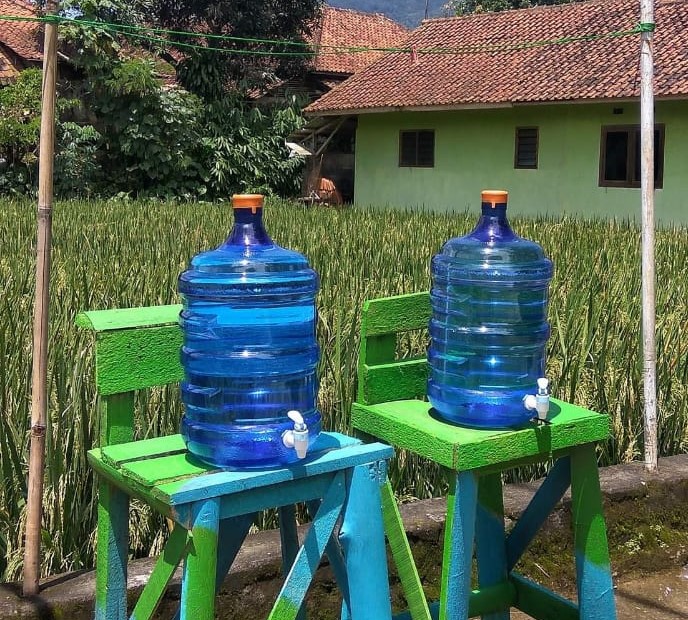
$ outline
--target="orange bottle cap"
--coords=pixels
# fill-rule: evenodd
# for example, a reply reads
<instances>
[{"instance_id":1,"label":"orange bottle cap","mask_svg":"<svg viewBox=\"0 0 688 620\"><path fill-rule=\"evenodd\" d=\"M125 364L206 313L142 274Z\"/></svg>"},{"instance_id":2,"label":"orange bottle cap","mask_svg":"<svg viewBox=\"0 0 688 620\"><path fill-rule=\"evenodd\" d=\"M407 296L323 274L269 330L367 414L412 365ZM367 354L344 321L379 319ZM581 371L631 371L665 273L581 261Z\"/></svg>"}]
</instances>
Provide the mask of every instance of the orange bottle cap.
<instances>
[{"instance_id":1,"label":"orange bottle cap","mask_svg":"<svg viewBox=\"0 0 688 620\"><path fill-rule=\"evenodd\" d=\"M254 210L258 208L262 208L264 203L264 196L260 194L236 194L232 196L232 205L234 209L239 209L250 208Z\"/></svg>"},{"instance_id":2,"label":"orange bottle cap","mask_svg":"<svg viewBox=\"0 0 688 620\"><path fill-rule=\"evenodd\" d=\"M481 193L481 203L489 203L493 208L500 204L507 204L508 200L508 192L503 190L483 190Z\"/></svg>"}]
</instances>

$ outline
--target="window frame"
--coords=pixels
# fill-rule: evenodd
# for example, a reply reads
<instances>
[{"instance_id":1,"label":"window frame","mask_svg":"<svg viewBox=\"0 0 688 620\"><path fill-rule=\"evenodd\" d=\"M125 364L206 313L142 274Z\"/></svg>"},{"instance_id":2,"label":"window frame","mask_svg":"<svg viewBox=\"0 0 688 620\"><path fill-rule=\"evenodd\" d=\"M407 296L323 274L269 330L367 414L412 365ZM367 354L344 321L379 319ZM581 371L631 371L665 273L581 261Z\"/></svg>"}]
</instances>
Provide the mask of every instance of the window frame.
<instances>
[{"instance_id":1,"label":"window frame","mask_svg":"<svg viewBox=\"0 0 688 620\"><path fill-rule=\"evenodd\" d=\"M602 125L600 137L599 162L598 183L599 187L626 188L636 189L641 187L640 170L638 170L638 178L634 180L636 153L640 146L640 124L623 124L621 125ZM608 132L624 132L628 132L627 169L627 175L632 178L621 181L605 180L604 175L606 164L606 141ZM658 164L655 171L655 189L663 189L665 138L665 123L655 123L654 130L659 132L658 147L659 155L655 154Z\"/></svg>"},{"instance_id":2,"label":"window frame","mask_svg":"<svg viewBox=\"0 0 688 620\"><path fill-rule=\"evenodd\" d=\"M435 168L435 147L436 143L435 138L435 129L399 129L398 148L398 167L402 168ZM419 159L418 155L419 147L418 135L421 133L431 133L433 138L432 153L432 164L421 164L417 163ZM416 134L415 163L413 164L403 163L402 158L403 134Z\"/></svg>"},{"instance_id":3,"label":"window frame","mask_svg":"<svg viewBox=\"0 0 688 620\"><path fill-rule=\"evenodd\" d=\"M529 170L538 169L539 163L539 126L521 126L515 128L514 149L514 169L524 169ZM535 165L519 165L519 132L524 131L525 130L535 130Z\"/></svg>"}]
</instances>

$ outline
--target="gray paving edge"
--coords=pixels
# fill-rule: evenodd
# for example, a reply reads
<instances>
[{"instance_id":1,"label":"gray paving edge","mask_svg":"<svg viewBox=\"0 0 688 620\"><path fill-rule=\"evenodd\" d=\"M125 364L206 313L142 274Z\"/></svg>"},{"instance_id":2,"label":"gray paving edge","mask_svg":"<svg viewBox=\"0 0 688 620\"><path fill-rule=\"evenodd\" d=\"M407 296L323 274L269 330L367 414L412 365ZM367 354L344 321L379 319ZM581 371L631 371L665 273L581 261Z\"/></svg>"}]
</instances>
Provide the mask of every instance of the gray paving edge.
<instances>
[{"instance_id":1,"label":"gray paving edge","mask_svg":"<svg viewBox=\"0 0 688 620\"><path fill-rule=\"evenodd\" d=\"M82 571L54 576L43 581L40 595L27 599L20 597L20 585L15 583L0 584L0 619L42 620L83 619L93 617L95 590L95 571ZM253 534L247 539L222 589L226 599L222 606L229 604L253 610L251 617L257 617L257 609L269 604L279 590L281 566L279 534L276 530ZM654 493L673 495L674 489L688 485L688 454L660 459L658 472L649 474L641 462L609 467L600 469L601 486L607 503L642 499L649 496L648 490L652 488ZM446 514L444 500L440 498L405 504L400 508L409 538L416 544L430 543L439 546ZM508 519L516 519L527 505L540 483L506 485L504 494L505 512ZM128 581L130 603L146 583L156 558L147 558L130 562ZM161 615L168 616L178 600L180 573L178 569L163 603ZM318 576L325 591L331 590L330 577L326 568ZM555 512L547 527L566 527L565 519L559 519ZM228 618L250 617L238 612L223 614L220 609L219 617ZM677 501L685 502L685 497L680 493ZM567 498L560 510L565 511Z\"/></svg>"}]
</instances>

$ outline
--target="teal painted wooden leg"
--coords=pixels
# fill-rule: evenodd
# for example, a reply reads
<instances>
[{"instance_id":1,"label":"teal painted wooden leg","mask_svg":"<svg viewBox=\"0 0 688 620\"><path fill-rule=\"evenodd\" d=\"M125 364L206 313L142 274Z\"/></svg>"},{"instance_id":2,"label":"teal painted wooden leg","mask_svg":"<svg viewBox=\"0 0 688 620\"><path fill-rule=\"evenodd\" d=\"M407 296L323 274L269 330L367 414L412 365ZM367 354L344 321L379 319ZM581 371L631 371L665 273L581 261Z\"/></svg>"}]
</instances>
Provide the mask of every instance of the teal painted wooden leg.
<instances>
[{"instance_id":1,"label":"teal painted wooden leg","mask_svg":"<svg viewBox=\"0 0 688 620\"><path fill-rule=\"evenodd\" d=\"M289 574L280 592L277 600L267 620L294 620L297 615L313 577L343 509L345 498L345 478L343 470L335 474L305 539L303 545L299 551Z\"/></svg>"},{"instance_id":2,"label":"teal painted wooden leg","mask_svg":"<svg viewBox=\"0 0 688 620\"><path fill-rule=\"evenodd\" d=\"M349 589L346 567L342 550L337 537L333 534L327 544L325 549L325 553L330 563L330 565L343 598L341 614L341 620L351 620ZM307 503L308 511L313 520L320 506L320 500L314 500Z\"/></svg>"},{"instance_id":3,"label":"teal painted wooden leg","mask_svg":"<svg viewBox=\"0 0 688 620\"><path fill-rule=\"evenodd\" d=\"M194 514L191 545L185 560L182 582L180 614L180 620L213 620L214 616L215 582L217 567L217 552L220 500L215 498L198 502L193 508Z\"/></svg>"},{"instance_id":4,"label":"teal painted wooden leg","mask_svg":"<svg viewBox=\"0 0 688 620\"><path fill-rule=\"evenodd\" d=\"M340 539L344 553L349 586L351 616L357 620L391 620L391 608L380 489L380 485L386 479L386 462L357 466L347 473L347 500L340 533Z\"/></svg>"},{"instance_id":5,"label":"teal painted wooden leg","mask_svg":"<svg viewBox=\"0 0 688 620\"><path fill-rule=\"evenodd\" d=\"M476 550L479 587L482 588L507 582L508 578L504 524L504 512L501 473L487 474L479 479L477 508L476 513ZM509 620L510 616L509 608L498 612L482 615L482 620Z\"/></svg>"},{"instance_id":6,"label":"teal painted wooden leg","mask_svg":"<svg viewBox=\"0 0 688 620\"><path fill-rule=\"evenodd\" d=\"M571 453L571 475L572 515L574 531L575 553L580 620L616 620L616 611L607 540L594 443L574 448Z\"/></svg>"},{"instance_id":7,"label":"teal painted wooden leg","mask_svg":"<svg viewBox=\"0 0 688 620\"><path fill-rule=\"evenodd\" d=\"M456 477L455 490L447 496L448 509L445 530L441 595L439 620L466 620L469 616L469 601L471 589L471 573L478 485L475 475L471 472L459 472Z\"/></svg>"},{"instance_id":8,"label":"teal painted wooden leg","mask_svg":"<svg viewBox=\"0 0 688 620\"><path fill-rule=\"evenodd\" d=\"M300 548L297 529L295 506L292 504L278 508L280 534L282 557L282 575L288 575ZM295 620L306 620L307 616L305 608L302 606L297 615Z\"/></svg>"},{"instance_id":9,"label":"teal painted wooden leg","mask_svg":"<svg viewBox=\"0 0 688 620\"><path fill-rule=\"evenodd\" d=\"M218 538L217 566L216 581L216 594L220 590L225 578L249 531L252 524L256 517L256 513L251 513L223 520L219 523Z\"/></svg>"},{"instance_id":10,"label":"teal painted wooden leg","mask_svg":"<svg viewBox=\"0 0 688 620\"><path fill-rule=\"evenodd\" d=\"M96 573L96 599L95 616L96 620L125 620L127 616L127 580L129 499L127 495L112 485L102 482L99 486Z\"/></svg>"}]
</instances>

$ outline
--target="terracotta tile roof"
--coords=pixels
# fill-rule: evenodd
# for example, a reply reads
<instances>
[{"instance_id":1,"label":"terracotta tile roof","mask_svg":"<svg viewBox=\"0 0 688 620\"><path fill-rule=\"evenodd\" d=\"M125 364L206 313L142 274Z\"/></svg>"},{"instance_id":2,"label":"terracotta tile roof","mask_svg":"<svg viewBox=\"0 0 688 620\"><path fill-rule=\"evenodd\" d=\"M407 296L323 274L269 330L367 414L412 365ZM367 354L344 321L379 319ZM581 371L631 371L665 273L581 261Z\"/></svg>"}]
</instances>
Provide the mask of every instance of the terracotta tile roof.
<instances>
[{"instance_id":1,"label":"terracotta tile roof","mask_svg":"<svg viewBox=\"0 0 688 620\"><path fill-rule=\"evenodd\" d=\"M39 61L43 58L40 45L40 29L39 24L32 22L16 22L0 20L0 41L23 59L31 61ZM27 17L35 17L37 13L36 7L25 0L0 0L0 15Z\"/></svg>"},{"instance_id":2,"label":"terracotta tile roof","mask_svg":"<svg viewBox=\"0 0 688 620\"><path fill-rule=\"evenodd\" d=\"M313 71L327 73L352 74L367 66L385 54L381 52L368 52L356 53L336 52L325 46L341 46L382 47L386 48L399 46L411 34L407 28L381 14L363 12L326 6L319 23L314 29L312 40L319 52L314 60Z\"/></svg>"},{"instance_id":3,"label":"terracotta tile roof","mask_svg":"<svg viewBox=\"0 0 688 620\"><path fill-rule=\"evenodd\" d=\"M409 53L391 53L350 78L307 108L306 113L333 113L399 108L459 107L471 105L627 98L638 97L639 34L621 37L517 49L507 51L464 54L418 53L415 64ZM638 23L638 0L595 0L590 2L424 21L406 43L418 48L454 48L471 44L512 45L518 43L630 30ZM657 26L654 36L655 71L655 93L657 97L688 96L688 0L655 0L655 19Z\"/></svg>"}]
</instances>

